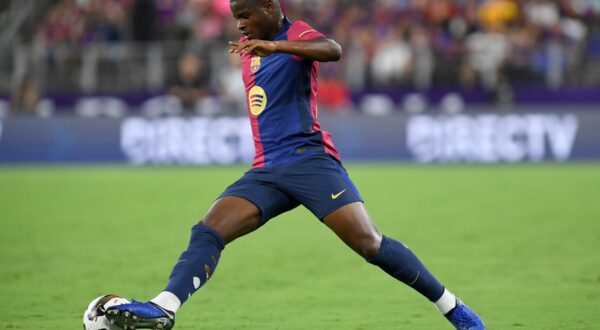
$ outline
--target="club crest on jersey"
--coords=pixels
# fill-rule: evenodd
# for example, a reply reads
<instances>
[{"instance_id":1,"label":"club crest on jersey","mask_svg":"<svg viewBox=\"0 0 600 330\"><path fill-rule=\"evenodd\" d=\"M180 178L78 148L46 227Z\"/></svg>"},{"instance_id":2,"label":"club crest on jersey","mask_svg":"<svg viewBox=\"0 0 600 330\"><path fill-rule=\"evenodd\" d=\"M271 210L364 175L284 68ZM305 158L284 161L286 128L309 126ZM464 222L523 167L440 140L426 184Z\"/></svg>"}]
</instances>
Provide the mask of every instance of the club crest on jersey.
<instances>
[{"instance_id":1,"label":"club crest on jersey","mask_svg":"<svg viewBox=\"0 0 600 330\"><path fill-rule=\"evenodd\" d=\"M261 57L257 56L253 56L251 59L250 68L251 73L255 74L260 68L261 64Z\"/></svg>"},{"instance_id":2,"label":"club crest on jersey","mask_svg":"<svg viewBox=\"0 0 600 330\"><path fill-rule=\"evenodd\" d=\"M261 114L265 110L267 103L267 96L264 90L259 86L255 86L250 89L248 96L248 104L252 115L257 116Z\"/></svg>"}]
</instances>

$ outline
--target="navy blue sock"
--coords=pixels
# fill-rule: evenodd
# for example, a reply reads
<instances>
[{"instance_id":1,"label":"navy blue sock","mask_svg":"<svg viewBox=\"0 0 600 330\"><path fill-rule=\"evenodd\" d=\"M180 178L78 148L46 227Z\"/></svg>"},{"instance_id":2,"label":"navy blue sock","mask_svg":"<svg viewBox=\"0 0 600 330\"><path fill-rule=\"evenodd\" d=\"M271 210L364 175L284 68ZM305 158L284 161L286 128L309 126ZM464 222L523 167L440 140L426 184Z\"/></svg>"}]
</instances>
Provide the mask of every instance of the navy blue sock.
<instances>
[{"instance_id":1,"label":"navy blue sock","mask_svg":"<svg viewBox=\"0 0 600 330\"><path fill-rule=\"evenodd\" d=\"M414 253L403 244L390 238L384 236L382 240L378 255L368 261L373 264L378 266L390 275L408 285L420 293L433 302L437 301L443 294L444 288L420 261Z\"/></svg>"},{"instance_id":2,"label":"navy blue sock","mask_svg":"<svg viewBox=\"0 0 600 330\"><path fill-rule=\"evenodd\" d=\"M193 225L190 241L187 250L183 252L173 269L170 275L169 282L165 290L171 292L177 296L182 304L197 290L208 281L209 277L214 273L222 251L225 245L223 238L213 229L203 225Z\"/></svg>"}]
</instances>

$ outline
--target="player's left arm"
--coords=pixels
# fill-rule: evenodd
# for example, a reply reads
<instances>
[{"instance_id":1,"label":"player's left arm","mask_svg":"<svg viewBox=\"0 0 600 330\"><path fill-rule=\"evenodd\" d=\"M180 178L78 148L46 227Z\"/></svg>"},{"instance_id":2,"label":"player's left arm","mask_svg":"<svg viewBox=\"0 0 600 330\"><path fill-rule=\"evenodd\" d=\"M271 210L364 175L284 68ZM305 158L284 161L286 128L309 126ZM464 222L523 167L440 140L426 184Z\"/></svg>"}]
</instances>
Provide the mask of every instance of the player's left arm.
<instances>
[{"instance_id":1,"label":"player's left arm","mask_svg":"<svg viewBox=\"0 0 600 330\"><path fill-rule=\"evenodd\" d=\"M237 42L229 42L230 48L229 53L241 53L265 57L277 52L287 53L293 55L307 59L314 60L321 62L337 61L341 58L342 52L341 46L335 41L326 37L319 37L314 39L302 40L283 40L271 41L255 39Z\"/></svg>"}]
</instances>

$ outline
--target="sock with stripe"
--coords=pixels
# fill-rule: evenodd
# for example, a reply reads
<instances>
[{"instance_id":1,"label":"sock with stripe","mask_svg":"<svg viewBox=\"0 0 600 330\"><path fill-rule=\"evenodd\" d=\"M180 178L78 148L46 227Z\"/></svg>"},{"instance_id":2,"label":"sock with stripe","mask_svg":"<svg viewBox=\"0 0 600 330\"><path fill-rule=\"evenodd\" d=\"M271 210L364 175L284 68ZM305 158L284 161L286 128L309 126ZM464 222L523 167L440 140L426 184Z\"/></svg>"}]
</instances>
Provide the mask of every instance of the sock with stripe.
<instances>
[{"instance_id":1,"label":"sock with stripe","mask_svg":"<svg viewBox=\"0 0 600 330\"><path fill-rule=\"evenodd\" d=\"M174 312L195 292L207 282L214 272L218 263L221 252L224 248L225 244L223 239L218 232L204 225L195 225L192 229L190 241L186 251L183 252L172 270L167 287L158 296L151 300L154 303L165 309Z\"/></svg>"},{"instance_id":2,"label":"sock with stripe","mask_svg":"<svg viewBox=\"0 0 600 330\"><path fill-rule=\"evenodd\" d=\"M384 236L382 240L379 252L374 258L368 260L370 263L378 266L388 274L411 287L420 293L432 302L438 301L442 296L445 289L429 271L409 248L400 242Z\"/></svg>"}]
</instances>

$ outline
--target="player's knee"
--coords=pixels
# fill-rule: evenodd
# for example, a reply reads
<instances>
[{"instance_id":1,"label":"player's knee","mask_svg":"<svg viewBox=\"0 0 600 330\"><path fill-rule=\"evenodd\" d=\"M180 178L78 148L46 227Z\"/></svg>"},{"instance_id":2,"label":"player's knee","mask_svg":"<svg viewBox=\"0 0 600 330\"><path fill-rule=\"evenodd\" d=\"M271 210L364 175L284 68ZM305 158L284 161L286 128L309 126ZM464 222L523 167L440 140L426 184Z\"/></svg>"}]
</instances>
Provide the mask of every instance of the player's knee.
<instances>
[{"instance_id":1,"label":"player's knee","mask_svg":"<svg viewBox=\"0 0 600 330\"><path fill-rule=\"evenodd\" d=\"M207 214L203 216L198 222L199 225L203 225L212 228L216 222L210 214Z\"/></svg>"},{"instance_id":2,"label":"player's knee","mask_svg":"<svg viewBox=\"0 0 600 330\"><path fill-rule=\"evenodd\" d=\"M234 213L220 213L210 212L199 221L199 225L203 225L208 227L219 233L226 243L227 244L239 237L244 235L258 228L260 224L260 216L256 215L240 216Z\"/></svg>"},{"instance_id":3,"label":"player's knee","mask_svg":"<svg viewBox=\"0 0 600 330\"><path fill-rule=\"evenodd\" d=\"M201 225L205 226L210 227L212 228L210 224L207 224L206 220L205 222L205 218L203 218L199 220L197 224L200 225Z\"/></svg>"},{"instance_id":4,"label":"player's knee","mask_svg":"<svg viewBox=\"0 0 600 330\"><path fill-rule=\"evenodd\" d=\"M199 224L209 227L216 230L231 221L233 217L231 212L226 212L222 209L216 208L211 208L202 218L199 222Z\"/></svg>"},{"instance_id":5,"label":"player's knee","mask_svg":"<svg viewBox=\"0 0 600 330\"><path fill-rule=\"evenodd\" d=\"M227 223L227 220L223 217L221 217L215 216L209 213L209 214L205 215L197 224L202 225L210 228L214 230L219 231L222 226Z\"/></svg>"},{"instance_id":6,"label":"player's knee","mask_svg":"<svg viewBox=\"0 0 600 330\"><path fill-rule=\"evenodd\" d=\"M357 250L364 259L369 260L373 258L378 255L380 249L381 243L381 237L377 235L368 235L370 236L361 237L358 249Z\"/></svg>"},{"instance_id":7,"label":"player's knee","mask_svg":"<svg viewBox=\"0 0 600 330\"><path fill-rule=\"evenodd\" d=\"M255 229L260 222L260 216L258 215L255 216L237 217L233 215L217 215L209 213L202 218L198 223L198 224L206 226L211 228L217 230L222 227L232 227L240 230L244 229L249 228Z\"/></svg>"}]
</instances>

